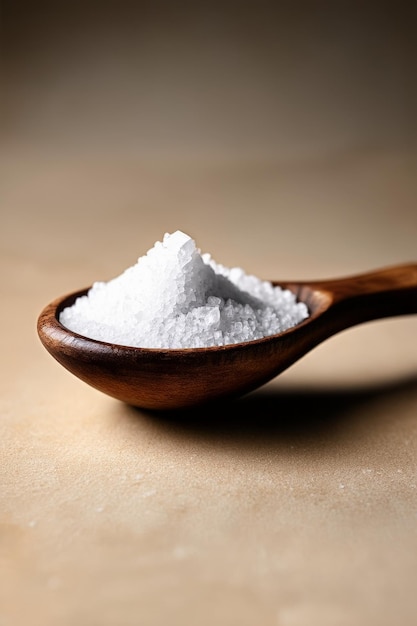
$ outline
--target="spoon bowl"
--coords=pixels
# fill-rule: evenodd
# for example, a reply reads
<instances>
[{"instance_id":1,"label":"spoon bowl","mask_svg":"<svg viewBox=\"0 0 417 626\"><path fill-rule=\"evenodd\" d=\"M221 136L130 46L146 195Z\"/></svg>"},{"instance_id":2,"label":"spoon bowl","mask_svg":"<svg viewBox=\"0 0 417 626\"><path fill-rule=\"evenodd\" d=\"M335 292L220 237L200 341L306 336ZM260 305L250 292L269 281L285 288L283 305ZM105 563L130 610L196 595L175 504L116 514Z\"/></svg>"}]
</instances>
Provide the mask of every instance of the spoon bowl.
<instances>
[{"instance_id":1,"label":"spoon bowl","mask_svg":"<svg viewBox=\"0 0 417 626\"><path fill-rule=\"evenodd\" d=\"M134 406L154 410L170 410L196 406L209 402L241 396L267 383L329 337L352 326L376 319L417 313L417 263L381 269L353 276L320 281L294 282L273 281L274 285L291 290L308 307L309 317L297 325L279 334L243 343L203 348L177 349L153 349L124 346L91 339L65 328L59 321L60 312L88 292L88 288L56 299L45 307L38 317L37 328L39 337L46 350L63 366L80 379L107 395Z\"/></svg>"}]
</instances>

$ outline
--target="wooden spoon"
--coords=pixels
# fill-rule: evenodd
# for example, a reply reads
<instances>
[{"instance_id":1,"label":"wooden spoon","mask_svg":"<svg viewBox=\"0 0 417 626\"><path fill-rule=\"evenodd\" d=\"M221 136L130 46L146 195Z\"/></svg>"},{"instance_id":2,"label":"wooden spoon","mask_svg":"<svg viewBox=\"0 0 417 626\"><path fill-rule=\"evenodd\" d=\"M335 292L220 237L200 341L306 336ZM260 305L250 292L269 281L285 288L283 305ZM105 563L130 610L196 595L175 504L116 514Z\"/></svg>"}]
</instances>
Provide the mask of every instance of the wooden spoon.
<instances>
[{"instance_id":1,"label":"wooden spoon","mask_svg":"<svg viewBox=\"0 0 417 626\"><path fill-rule=\"evenodd\" d=\"M193 349L153 349L122 346L91 339L66 329L59 321L60 311L73 304L76 298L87 293L87 289L58 298L44 308L38 319L37 327L40 340L49 353L63 366L86 383L106 394L134 406L150 409L163 410L196 406L210 401L235 397L248 393L269 381L293 364L313 348L334 334L355 325L380 318L417 313L417 263L381 269L368 273L330 280L307 282L274 282L274 284L289 289L308 306L310 316L300 324L280 334L253 341L225 346Z\"/></svg>"}]
</instances>

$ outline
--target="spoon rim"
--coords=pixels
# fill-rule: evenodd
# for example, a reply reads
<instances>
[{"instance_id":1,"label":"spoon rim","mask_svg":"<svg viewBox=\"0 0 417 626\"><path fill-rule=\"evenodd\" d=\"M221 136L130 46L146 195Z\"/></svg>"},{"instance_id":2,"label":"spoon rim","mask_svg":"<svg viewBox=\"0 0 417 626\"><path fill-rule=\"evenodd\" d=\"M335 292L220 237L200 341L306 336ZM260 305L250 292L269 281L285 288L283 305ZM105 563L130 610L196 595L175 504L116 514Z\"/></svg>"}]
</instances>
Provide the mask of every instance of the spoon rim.
<instances>
[{"instance_id":1,"label":"spoon rim","mask_svg":"<svg viewBox=\"0 0 417 626\"><path fill-rule=\"evenodd\" d=\"M312 294L328 295L324 289L311 288L308 283L294 282L289 283L275 281L270 281L274 285L290 291L297 297L297 301L306 304L308 311L308 317L291 327L278 333L247 341L220 345L183 348L166 348L131 346L131 345L115 343L93 338L70 329L60 322L59 315L65 308L72 305L80 297L87 295L92 285L60 296L49 302L42 310L38 317L38 333L42 336L46 327L70 338L83 341L84 345L82 349L86 350L88 346L92 347L100 347L118 351L146 354L154 356L158 354L177 356L191 354L198 354L230 351L257 346L279 340L282 337L287 336L306 326L328 309L330 305L330 300L326 303L320 302L312 307L307 303L305 298L299 298L299 293L302 289L306 289ZM54 340L60 340L55 335Z\"/></svg>"}]
</instances>

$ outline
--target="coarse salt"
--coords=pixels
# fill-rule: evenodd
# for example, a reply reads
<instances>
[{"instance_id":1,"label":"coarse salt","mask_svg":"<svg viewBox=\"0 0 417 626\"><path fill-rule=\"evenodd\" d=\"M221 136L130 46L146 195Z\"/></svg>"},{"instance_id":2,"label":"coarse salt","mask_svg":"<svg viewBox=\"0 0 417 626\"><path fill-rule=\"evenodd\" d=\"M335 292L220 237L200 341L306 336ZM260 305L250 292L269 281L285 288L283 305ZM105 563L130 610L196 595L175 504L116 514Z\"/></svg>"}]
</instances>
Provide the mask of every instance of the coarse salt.
<instances>
[{"instance_id":1,"label":"coarse salt","mask_svg":"<svg viewBox=\"0 0 417 626\"><path fill-rule=\"evenodd\" d=\"M109 282L95 282L88 292L62 311L59 318L62 325L77 333L90 338L120 345L148 348L168 349L219 346L250 341L280 333L296 325L309 316L307 305L298 301L292 292L247 274L239 267L228 268L215 262L208 253L202 255L191 237L179 230L171 234L168 233L131 267Z\"/></svg>"}]
</instances>

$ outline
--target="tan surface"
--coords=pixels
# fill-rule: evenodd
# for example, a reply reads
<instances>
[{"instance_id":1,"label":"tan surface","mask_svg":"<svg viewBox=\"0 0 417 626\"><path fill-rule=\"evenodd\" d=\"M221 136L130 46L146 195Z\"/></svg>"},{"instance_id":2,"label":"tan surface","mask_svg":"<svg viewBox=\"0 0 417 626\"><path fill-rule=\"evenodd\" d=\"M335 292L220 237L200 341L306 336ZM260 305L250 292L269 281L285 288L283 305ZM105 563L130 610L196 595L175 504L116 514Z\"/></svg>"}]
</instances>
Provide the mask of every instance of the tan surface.
<instances>
[{"instance_id":1,"label":"tan surface","mask_svg":"<svg viewBox=\"0 0 417 626\"><path fill-rule=\"evenodd\" d=\"M263 108L263 100L245 104L237 125L227 134L232 115L223 116L220 133L192 134L185 146L176 135L148 137L142 150L137 128L123 135L134 118L129 104L113 100L103 72L94 89L83 79L100 56L94 45L76 69L62 51L66 40L55 35L56 56L49 54L48 41L28 49L30 73L18 54L10 57L9 103L18 103L3 142L0 247L1 288L0 417L0 626L224 626L415 626L417 610L417 319L412 317L373 322L333 337L267 386L213 415L201 408L193 414L159 417L125 406L93 390L61 368L44 350L36 334L36 318L43 306L59 295L114 276L130 265L167 231L182 228L218 261L272 279L326 278L416 260L417 227L414 148L406 96L393 97L402 48L384 35L391 26L388 16L371 48L394 60L372 85L367 79L374 57L361 64L350 53L306 59L320 70L315 101L329 97L326 87L335 86L336 108L314 113L307 147L298 131L304 74L298 68L298 95L285 93L277 123L288 129L285 141L271 150L267 127L275 128L272 110ZM99 97L85 111L75 98L67 100L77 84L109 96L113 124L123 140L113 143L94 115ZM246 60L235 74L233 48L223 71L238 77L226 97L234 106L244 94ZM196 34L177 50L178 59L190 44L201 62L208 44ZM245 117L255 104L263 127L245 135ZM289 19L289 38L297 47L309 32ZM332 63L347 70L347 89L328 77ZM127 36L116 49L116 70L127 51L133 40ZM258 94L265 96L271 75L256 73ZM152 82L146 56L139 71L148 88ZM297 101L294 126L287 127L291 98ZM150 40L163 56L156 33L149 28ZM144 109L158 127L158 108ZM199 74L185 82L190 94ZM59 111L69 122L58 128ZM359 25L352 40L361 43ZM208 93L218 94L212 82Z\"/></svg>"}]
</instances>

